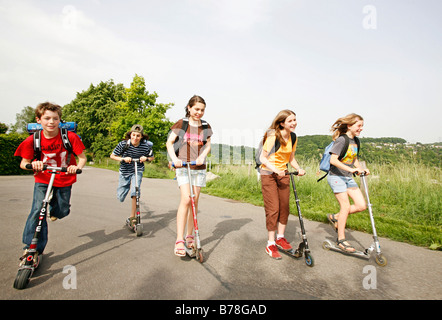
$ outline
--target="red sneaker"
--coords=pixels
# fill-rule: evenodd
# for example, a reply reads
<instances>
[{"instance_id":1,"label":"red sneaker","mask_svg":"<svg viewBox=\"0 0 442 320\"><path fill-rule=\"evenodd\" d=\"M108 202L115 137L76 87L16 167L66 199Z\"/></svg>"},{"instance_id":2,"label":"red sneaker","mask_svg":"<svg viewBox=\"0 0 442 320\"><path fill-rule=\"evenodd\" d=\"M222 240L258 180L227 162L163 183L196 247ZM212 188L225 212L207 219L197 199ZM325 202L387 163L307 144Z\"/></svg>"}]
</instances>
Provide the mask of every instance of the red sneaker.
<instances>
[{"instance_id":1,"label":"red sneaker","mask_svg":"<svg viewBox=\"0 0 442 320\"><path fill-rule=\"evenodd\" d=\"M276 246L277 245L269 245L271 246L267 246L266 249L267 254L271 257L278 260L281 259L281 255L279 254L278 249Z\"/></svg>"},{"instance_id":2,"label":"red sneaker","mask_svg":"<svg viewBox=\"0 0 442 320\"><path fill-rule=\"evenodd\" d=\"M275 241L278 248L283 249L281 250L287 251L291 249L292 249L292 247L288 241L284 238L280 238Z\"/></svg>"}]
</instances>

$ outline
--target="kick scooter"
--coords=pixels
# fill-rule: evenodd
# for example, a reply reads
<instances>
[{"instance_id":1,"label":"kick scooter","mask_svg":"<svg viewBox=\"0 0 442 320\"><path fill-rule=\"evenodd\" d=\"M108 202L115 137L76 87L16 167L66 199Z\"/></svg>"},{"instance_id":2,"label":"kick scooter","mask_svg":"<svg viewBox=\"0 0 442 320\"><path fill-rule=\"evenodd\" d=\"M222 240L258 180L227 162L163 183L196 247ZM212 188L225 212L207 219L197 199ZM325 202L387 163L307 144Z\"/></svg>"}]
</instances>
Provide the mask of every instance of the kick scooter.
<instances>
[{"instance_id":1,"label":"kick scooter","mask_svg":"<svg viewBox=\"0 0 442 320\"><path fill-rule=\"evenodd\" d=\"M26 256L24 258L24 263L20 265L19 269L14 282L13 287L20 290L26 288L29 282L31 277L35 270L38 266L38 259L37 244L39 240L41 233L42 224L46 217L54 180L55 179L55 175L61 172L67 172L67 167L53 167L44 165L43 170L51 170L51 176L44 199L42 205L38 219L38 221L31 244ZM32 169L32 164L27 164L26 167L28 169ZM76 173L79 174L83 171L79 168Z\"/></svg>"},{"instance_id":2,"label":"kick scooter","mask_svg":"<svg viewBox=\"0 0 442 320\"><path fill-rule=\"evenodd\" d=\"M140 197L140 193L138 185L138 177L137 179L138 174L137 163L141 163L139 158L135 158L130 161L134 162L135 172L135 181L136 213L136 223L132 226L129 218L126 222L126 226L132 231L135 232L138 237L142 235L143 233L143 226L141 223L140 206L139 201Z\"/></svg>"},{"instance_id":3,"label":"kick scooter","mask_svg":"<svg viewBox=\"0 0 442 320\"><path fill-rule=\"evenodd\" d=\"M183 162L183 166L187 166L187 170L189 182L190 194L191 206L193 218L194 228L194 235L195 241L192 248L188 248L185 244L185 250L187 255L192 258L195 257L201 264L204 260L203 253L200 241L198 225L197 217L197 213L195 209L195 203L194 199L195 197L193 189L191 176L190 169L190 165L194 165L197 163L194 161L190 162Z\"/></svg>"},{"instance_id":4,"label":"kick scooter","mask_svg":"<svg viewBox=\"0 0 442 320\"><path fill-rule=\"evenodd\" d=\"M376 263L380 266L387 266L387 260L381 252L380 245L377 234L373 215L372 206L370 202L368 190L368 186L366 180L366 175L363 171L360 175L362 183L363 188L365 192L370 219L373 233L373 242L370 247L362 251L357 250L353 252L348 252L343 250L338 246L334 243L329 240L325 240L322 245L324 249L329 250L340 252L346 254L364 258L369 259L373 251L375 251L375 259Z\"/></svg>"},{"instance_id":5,"label":"kick scooter","mask_svg":"<svg viewBox=\"0 0 442 320\"><path fill-rule=\"evenodd\" d=\"M290 175L290 178L296 202L299 220L301 229L302 241L296 250L292 248L293 249L285 250L279 248L282 252L287 254L295 258L300 258L304 254L306 266L313 267L314 263L313 257L311 256L310 251L307 240L303 219L301 212L301 209L299 204L299 200L294 179L294 175L298 175L298 171L293 172L286 172L286 175Z\"/></svg>"}]
</instances>

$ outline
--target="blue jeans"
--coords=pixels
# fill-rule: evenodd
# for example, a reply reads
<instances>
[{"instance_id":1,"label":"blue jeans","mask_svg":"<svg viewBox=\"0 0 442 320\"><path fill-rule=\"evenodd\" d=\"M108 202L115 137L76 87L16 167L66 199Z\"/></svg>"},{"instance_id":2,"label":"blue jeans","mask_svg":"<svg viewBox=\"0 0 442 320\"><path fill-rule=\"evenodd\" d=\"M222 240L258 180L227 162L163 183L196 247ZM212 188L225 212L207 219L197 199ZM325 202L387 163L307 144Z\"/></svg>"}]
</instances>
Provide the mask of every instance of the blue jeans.
<instances>
[{"instance_id":1,"label":"blue jeans","mask_svg":"<svg viewBox=\"0 0 442 320\"><path fill-rule=\"evenodd\" d=\"M135 173L129 176L127 176L119 175L119 181L117 189L117 198L118 198L120 202L124 202L125 199L130 189L131 193L130 196L133 197L137 196L136 195L135 190ZM142 181L143 173L144 172L138 172L137 176L138 180L137 181L137 185L139 189L139 194L141 194L140 186Z\"/></svg>"},{"instance_id":2,"label":"blue jeans","mask_svg":"<svg viewBox=\"0 0 442 320\"><path fill-rule=\"evenodd\" d=\"M29 248L33 238L38 221L39 216L48 186L47 184L39 183L35 183L34 187L33 200L31 211L27 219L23 233L22 241L25 245L24 249ZM72 186L66 187L53 187L53 194L49 204L50 215L60 219L66 217L70 212L70 199ZM42 222L40 236L37 245L37 251L42 254L46 246L48 239L48 228L46 218Z\"/></svg>"}]
</instances>

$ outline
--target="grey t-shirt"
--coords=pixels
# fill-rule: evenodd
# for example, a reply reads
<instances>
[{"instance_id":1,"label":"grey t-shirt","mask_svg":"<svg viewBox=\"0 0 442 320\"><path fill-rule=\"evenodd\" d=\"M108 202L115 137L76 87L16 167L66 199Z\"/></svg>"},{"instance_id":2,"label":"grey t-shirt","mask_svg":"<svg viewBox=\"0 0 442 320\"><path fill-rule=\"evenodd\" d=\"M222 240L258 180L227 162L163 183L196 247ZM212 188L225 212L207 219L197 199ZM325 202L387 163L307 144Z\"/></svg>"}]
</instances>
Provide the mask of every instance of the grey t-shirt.
<instances>
[{"instance_id":1,"label":"grey t-shirt","mask_svg":"<svg viewBox=\"0 0 442 320\"><path fill-rule=\"evenodd\" d=\"M349 138L349 145L346 153L344 157L341 162L348 166L353 168L353 165L357 157L358 149L357 144L354 139ZM332 154L336 154L339 156L341 152L345 145L345 139L342 135L336 139L330 152ZM329 174L332 175L343 176L348 177L352 177L352 173L348 172L349 171L342 170L330 164L330 169Z\"/></svg>"}]
</instances>

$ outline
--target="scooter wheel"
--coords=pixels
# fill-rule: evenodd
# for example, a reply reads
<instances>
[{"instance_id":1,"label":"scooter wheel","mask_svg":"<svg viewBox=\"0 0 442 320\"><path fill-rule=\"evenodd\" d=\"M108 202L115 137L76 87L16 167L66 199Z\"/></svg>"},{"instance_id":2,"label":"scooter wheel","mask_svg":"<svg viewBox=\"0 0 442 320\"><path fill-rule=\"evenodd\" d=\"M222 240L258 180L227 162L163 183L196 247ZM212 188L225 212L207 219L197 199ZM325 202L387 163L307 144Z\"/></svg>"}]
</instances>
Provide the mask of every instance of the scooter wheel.
<instances>
[{"instance_id":1,"label":"scooter wheel","mask_svg":"<svg viewBox=\"0 0 442 320\"><path fill-rule=\"evenodd\" d=\"M381 254L377 255L376 255L375 259L376 263L380 266L386 266L387 264L387 259Z\"/></svg>"},{"instance_id":2,"label":"scooter wheel","mask_svg":"<svg viewBox=\"0 0 442 320\"><path fill-rule=\"evenodd\" d=\"M20 290L26 288L26 287L28 284L32 274L32 269L28 268L26 268L18 270L18 272L13 285L14 288Z\"/></svg>"},{"instance_id":3,"label":"scooter wheel","mask_svg":"<svg viewBox=\"0 0 442 320\"><path fill-rule=\"evenodd\" d=\"M323 241L322 245L323 249L327 250L331 250L330 249L332 245L330 241L328 240L324 240L326 241Z\"/></svg>"},{"instance_id":4,"label":"scooter wheel","mask_svg":"<svg viewBox=\"0 0 442 320\"><path fill-rule=\"evenodd\" d=\"M201 263L203 263L204 259L203 254L201 249L197 251L196 254L196 259Z\"/></svg>"},{"instance_id":5,"label":"scooter wheel","mask_svg":"<svg viewBox=\"0 0 442 320\"><path fill-rule=\"evenodd\" d=\"M307 266L312 267L313 267L314 263L314 260L312 256L308 253L306 254L305 255L305 262Z\"/></svg>"},{"instance_id":6,"label":"scooter wheel","mask_svg":"<svg viewBox=\"0 0 442 320\"><path fill-rule=\"evenodd\" d=\"M137 225L135 228L136 234L138 237L142 235L143 233L143 226L140 224L141 225Z\"/></svg>"}]
</instances>

